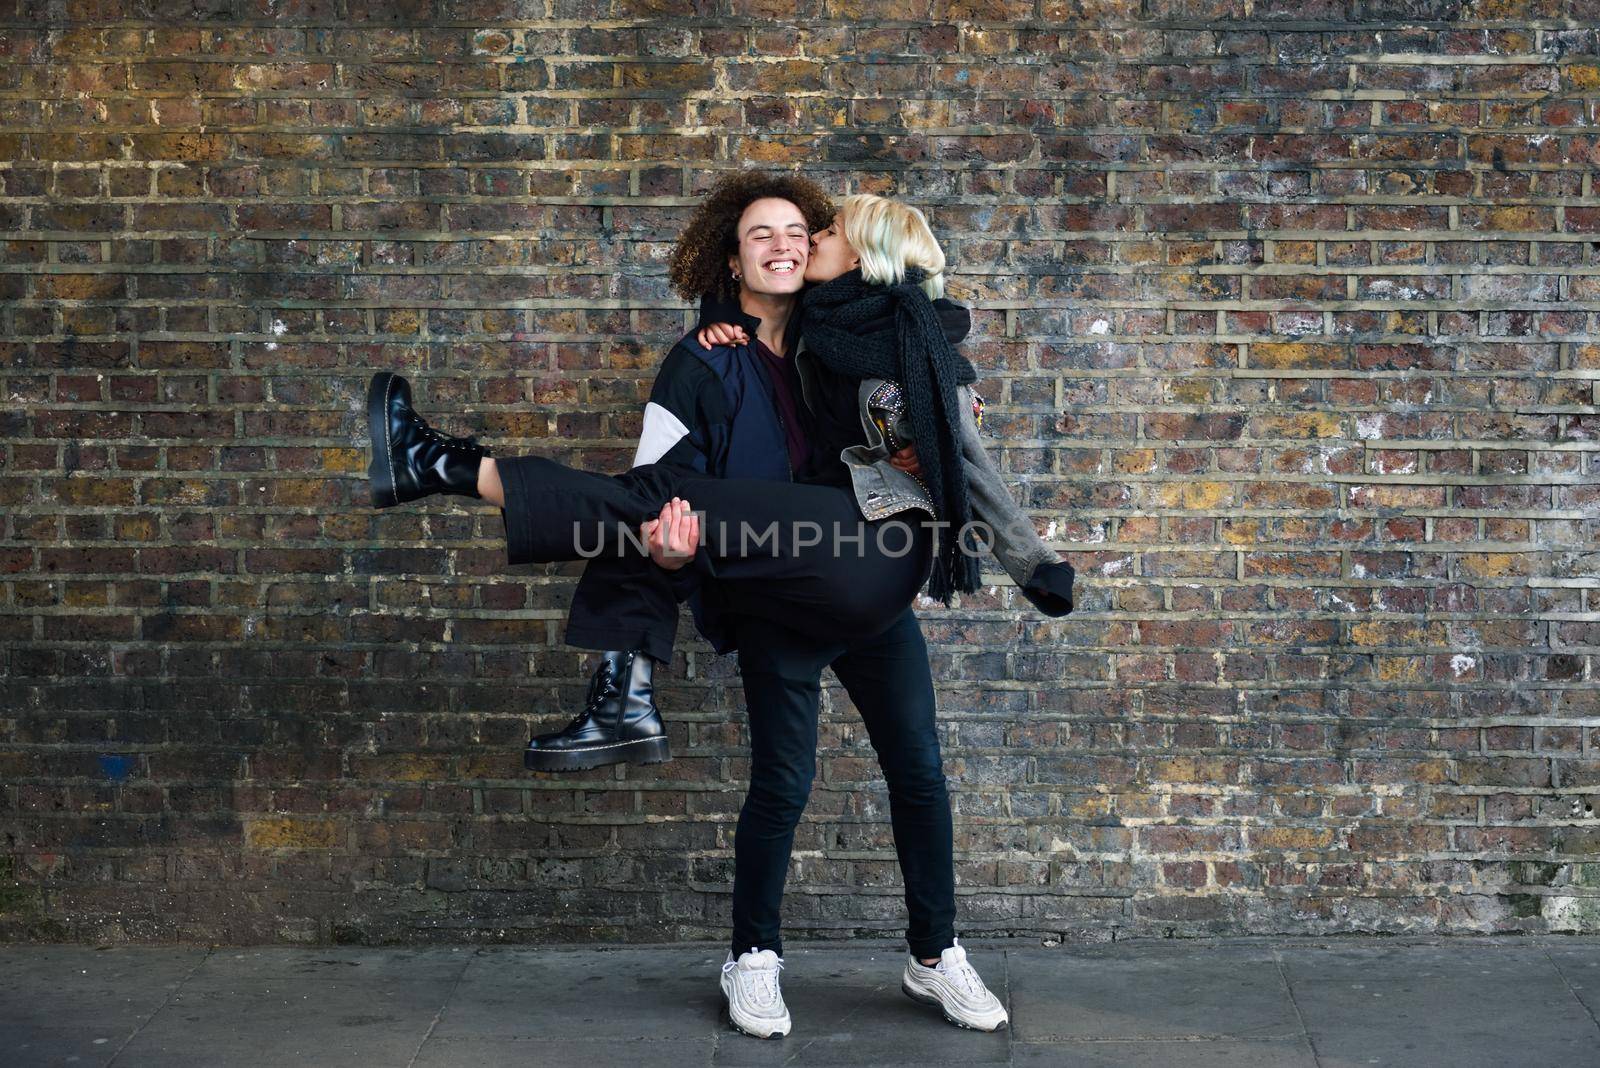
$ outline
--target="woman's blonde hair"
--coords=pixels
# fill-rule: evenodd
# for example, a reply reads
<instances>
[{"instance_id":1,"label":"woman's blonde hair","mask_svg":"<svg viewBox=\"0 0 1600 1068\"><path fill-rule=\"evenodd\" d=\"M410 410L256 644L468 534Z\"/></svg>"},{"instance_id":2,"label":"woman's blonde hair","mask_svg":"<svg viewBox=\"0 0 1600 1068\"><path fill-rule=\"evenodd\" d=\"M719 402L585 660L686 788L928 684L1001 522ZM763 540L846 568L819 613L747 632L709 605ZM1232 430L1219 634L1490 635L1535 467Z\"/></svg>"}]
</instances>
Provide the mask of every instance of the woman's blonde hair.
<instances>
[{"instance_id":1,"label":"woman's blonde hair","mask_svg":"<svg viewBox=\"0 0 1600 1068\"><path fill-rule=\"evenodd\" d=\"M871 284L898 284L903 281L906 267L920 267L927 273L920 286L931 300L943 297L946 259L922 211L905 203L873 194L853 194L839 202L837 215L842 234L859 255L863 280Z\"/></svg>"}]
</instances>

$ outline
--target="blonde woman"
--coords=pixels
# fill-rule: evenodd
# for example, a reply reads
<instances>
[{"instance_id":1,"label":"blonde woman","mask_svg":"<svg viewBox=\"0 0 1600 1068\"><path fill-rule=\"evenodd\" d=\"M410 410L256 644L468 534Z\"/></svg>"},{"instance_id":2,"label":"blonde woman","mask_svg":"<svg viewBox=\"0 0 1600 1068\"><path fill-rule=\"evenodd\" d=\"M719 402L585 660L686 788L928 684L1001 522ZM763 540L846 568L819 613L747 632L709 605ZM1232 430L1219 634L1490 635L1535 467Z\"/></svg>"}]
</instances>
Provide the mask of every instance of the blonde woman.
<instances>
[{"instance_id":1,"label":"blonde woman","mask_svg":"<svg viewBox=\"0 0 1600 1068\"><path fill-rule=\"evenodd\" d=\"M931 511L941 532L994 533L990 549L1030 603L1052 617L1070 611L1072 569L1044 544L1002 483L976 432L981 423L982 400L967 387L977 378L973 367L952 348L965 334L966 310L943 300L945 256L920 209L885 197L861 193L844 198L831 223L813 235L800 303L800 345L793 362L814 423L810 462L795 480L858 489L864 514L915 507ZM948 605L951 592L977 589L978 553L956 536L941 537L927 593ZM748 339L734 308L718 304L706 314L733 311L732 321L711 325L698 333L703 345L740 344ZM910 464L895 457L908 443L916 446ZM951 329L951 309L964 320L958 330Z\"/></svg>"}]
</instances>

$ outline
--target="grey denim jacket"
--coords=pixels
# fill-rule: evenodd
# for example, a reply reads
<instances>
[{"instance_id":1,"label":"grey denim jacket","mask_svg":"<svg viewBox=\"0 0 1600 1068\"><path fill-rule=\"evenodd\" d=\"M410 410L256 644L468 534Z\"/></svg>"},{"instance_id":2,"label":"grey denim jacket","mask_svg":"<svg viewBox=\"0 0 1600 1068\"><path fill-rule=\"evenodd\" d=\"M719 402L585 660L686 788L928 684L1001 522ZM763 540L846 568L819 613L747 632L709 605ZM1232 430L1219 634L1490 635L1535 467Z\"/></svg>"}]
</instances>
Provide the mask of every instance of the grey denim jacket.
<instances>
[{"instance_id":1,"label":"grey denim jacket","mask_svg":"<svg viewBox=\"0 0 1600 1068\"><path fill-rule=\"evenodd\" d=\"M990 546L993 556L1029 601L1049 617L1071 612L1074 570L1040 537L1032 521L1011 496L984 445L973 411L973 391L967 385L958 385L960 449L974 520L986 526L976 528L977 542ZM917 507L935 515L932 500L919 480L891 464L889 447L869 411L868 397L888 380L868 377L858 385L858 406L866 444L847 446L839 455L847 467L862 516L872 521ZM816 389L812 360L802 338L794 357L805 404L815 411L812 395ZM903 416L895 428L896 437L908 441L912 439L909 417Z\"/></svg>"}]
</instances>

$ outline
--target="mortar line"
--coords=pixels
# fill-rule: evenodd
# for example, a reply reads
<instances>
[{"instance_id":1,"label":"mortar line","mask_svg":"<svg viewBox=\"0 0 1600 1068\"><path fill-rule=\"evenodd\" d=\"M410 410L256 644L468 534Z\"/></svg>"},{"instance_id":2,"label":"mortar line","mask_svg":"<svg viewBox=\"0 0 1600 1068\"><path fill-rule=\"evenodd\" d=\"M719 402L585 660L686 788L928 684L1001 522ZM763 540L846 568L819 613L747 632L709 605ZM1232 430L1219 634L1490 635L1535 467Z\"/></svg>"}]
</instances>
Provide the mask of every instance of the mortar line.
<instances>
[{"instance_id":1,"label":"mortar line","mask_svg":"<svg viewBox=\"0 0 1600 1068\"><path fill-rule=\"evenodd\" d=\"M1005 1006L1007 1014L1006 1034L1007 1056L1006 1065L1010 1068L1015 1065L1015 1017L1011 976L1011 948L1002 949L1003 981L1005 985Z\"/></svg>"},{"instance_id":2,"label":"mortar line","mask_svg":"<svg viewBox=\"0 0 1600 1068\"><path fill-rule=\"evenodd\" d=\"M873 1000L869 997L862 997L855 1007L833 1022L833 1026L837 1026L873 1007ZM820 1041L820 1035L807 1041L803 1046L784 1057L783 1061L785 1065L796 1063L806 1050ZM870 988L869 994L877 994L888 989L888 983Z\"/></svg>"},{"instance_id":3,"label":"mortar line","mask_svg":"<svg viewBox=\"0 0 1600 1068\"><path fill-rule=\"evenodd\" d=\"M1551 964L1567 989L1599 1032L1600 1030L1600 1019L1571 985L1558 961L1551 956L1548 944L1539 946L1542 953Z\"/></svg>"},{"instance_id":4,"label":"mortar line","mask_svg":"<svg viewBox=\"0 0 1600 1068\"><path fill-rule=\"evenodd\" d=\"M106 1064L106 1068L112 1068L125 1049L135 1040L142 1031L170 1006L194 975L216 952L215 947L209 947L205 953L183 977L160 1006L141 1022L116 1050Z\"/></svg>"},{"instance_id":5,"label":"mortar line","mask_svg":"<svg viewBox=\"0 0 1600 1068\"><path fill-rule=\"evenodd\" d=\"M1288 979L1281 957L1281 947L1271 946L1270 950L1272 958L1300 1026L1301 1032L1312 1055L1314 1064L1319 1068L1323 1068L1323 1062L1318 1052L1297 1000L1292 984Z\"/></svg>"},{"instance_id":6,"label":"mortar line","mask_svg":"<svg viewBox=\"0 0 1600 1068\"><path fill-rule=\"evenodd\" d=\"M468 968L476 955L475 954L463 962L460 969L454 978L439 1008L434 1014L427 1029L406 1064L406 1068L414 1068L417 1060L426 1043L432 1035L441 1019L444 1012L450 1004Z\"/></svg>"}]
</instances>

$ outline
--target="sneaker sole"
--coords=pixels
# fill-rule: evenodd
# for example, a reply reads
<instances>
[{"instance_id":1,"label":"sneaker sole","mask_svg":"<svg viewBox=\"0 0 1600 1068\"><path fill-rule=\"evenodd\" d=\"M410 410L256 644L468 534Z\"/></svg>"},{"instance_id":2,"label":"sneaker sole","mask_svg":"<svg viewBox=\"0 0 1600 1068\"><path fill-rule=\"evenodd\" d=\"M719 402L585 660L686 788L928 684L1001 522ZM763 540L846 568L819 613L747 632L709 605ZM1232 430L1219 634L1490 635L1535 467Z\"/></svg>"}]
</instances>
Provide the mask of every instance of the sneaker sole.
<instances>
[{"instance_id":1,"label":"sneaker sole","mask_svg":"<svg viewBox=\"0 0 1600 1068\"><path fill-rule=\"evenodd\" d=\"M609 743L603 746L559 751L553 750L527 749L524 755L525 768L533 771L562 772L586 770L602 766L621 763L644 765L664 763L671 759L670 746L665 735L622 743Z\"/></svg>"},{"instance_id":2,"label":"sneaker sole","mask_svg":"<svg viewBox=\"0 0 1600 1068\"><path fill-rule=\"evenodd\" d=\"M387 412L388 391L395 376L392 372L381 371L374 374L369 384L367 403L370 457L367 470L371 503L377 509L399 504L395 492L391 458L389 453L387 434L388 421Z\"/></svg>"},{"instance_id":3,"label":"sneaker sole","mask_svg":"<svg viewBox=\"0 0 1600 1068\"><path fill-rule=\"evenodd\" d=\"M939 1008L945 1019L956 1026L982 1032L992 1032L1000 1030L1007 1026L1007 1021L1003 1020L992 1027L985 1027L963 1021L951 1015L938 997L918 991L903 979L901 986L902 991L910 998L920 1003L933 1005Z\"/></svg>"}]
</instances>

